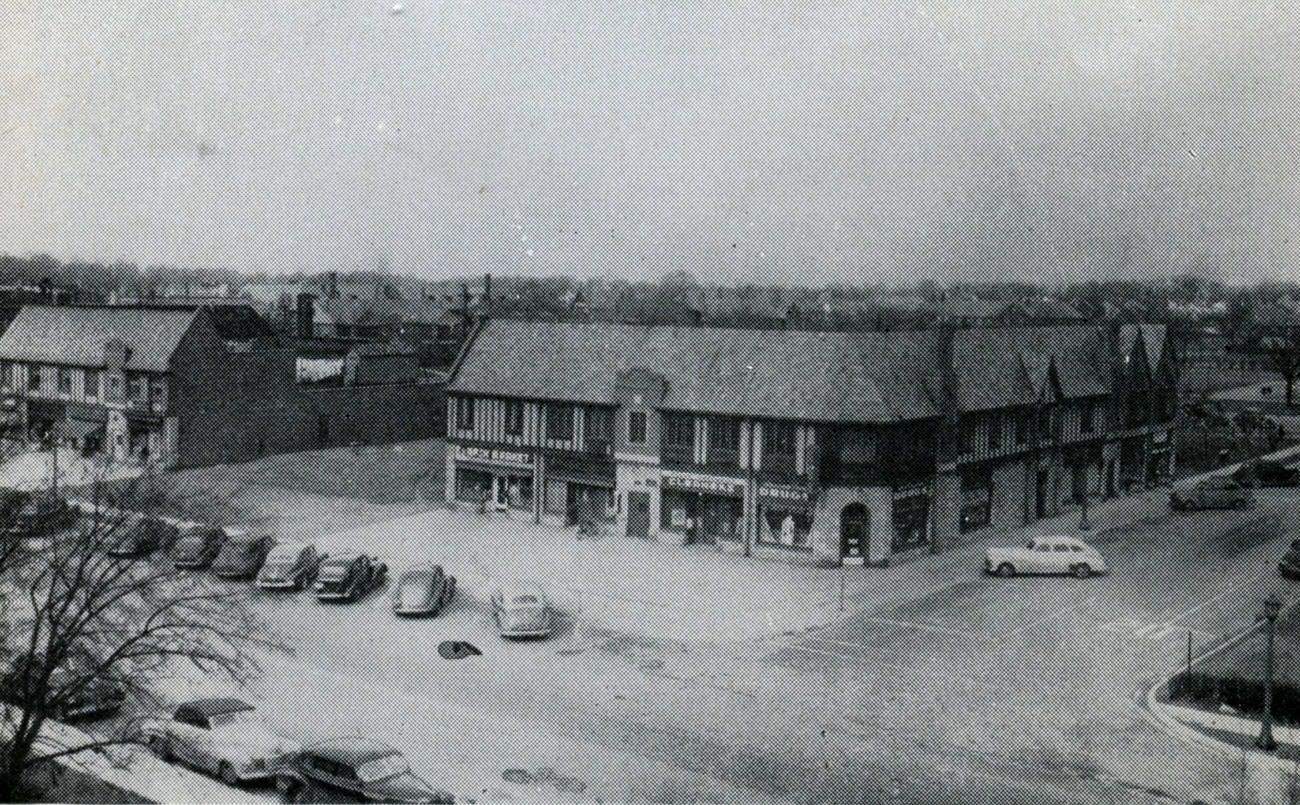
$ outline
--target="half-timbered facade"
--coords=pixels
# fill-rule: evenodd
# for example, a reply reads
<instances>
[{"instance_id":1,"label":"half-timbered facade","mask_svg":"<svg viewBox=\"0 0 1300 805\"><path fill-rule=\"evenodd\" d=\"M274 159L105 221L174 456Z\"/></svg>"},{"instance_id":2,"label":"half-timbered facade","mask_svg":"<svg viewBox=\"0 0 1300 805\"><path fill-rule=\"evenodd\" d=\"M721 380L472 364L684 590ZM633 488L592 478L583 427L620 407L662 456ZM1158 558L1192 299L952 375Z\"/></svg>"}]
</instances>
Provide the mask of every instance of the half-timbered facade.
<instances>
[{"instance_id":1,"label":"half-timbered facade","mask_svg":"<svg viewBox=\"0 0 1300 805\"><path fill-rule=\"evenodd\" d=\"M564 525L591 525L632 537L711 545L729 551L811 562L879 563L906 552L936 550L959 542L963 531L1020 524L1057 513L1090 497L1117 494L1133 484L1155 483L1171 470L1168 435L1177 373L1161 327L1081 325L869 333L770 331L494 320L486 323L466 348L449 384L447 496L455 505Z\"/></svg>"}]
</instances>

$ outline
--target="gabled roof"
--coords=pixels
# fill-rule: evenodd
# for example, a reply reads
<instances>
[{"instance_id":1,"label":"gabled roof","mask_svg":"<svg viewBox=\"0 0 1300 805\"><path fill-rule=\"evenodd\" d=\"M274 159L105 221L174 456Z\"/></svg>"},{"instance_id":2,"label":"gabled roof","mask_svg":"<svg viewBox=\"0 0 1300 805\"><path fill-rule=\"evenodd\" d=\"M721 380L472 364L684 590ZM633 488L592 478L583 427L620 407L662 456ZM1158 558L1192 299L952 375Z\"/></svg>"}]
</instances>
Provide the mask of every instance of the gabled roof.
<instances>
[{"instance_id":1,"label":"gabled roof","mask_svg":"<svg viewBox=\"0 0 1300 805\"><path fill-rule=\"evenodd\" d=\"M808 421L871 423L928 418L940 414L925 384L935 365L935 332L841 332L642 326L602 323L489 320L470 345L448 391L522 398L613 405L617 376L638 366L667 379L663 409Z\"/></svg>"},{"instance_id":2,"label":"gabled roof","mask_svg":"<svg viewBox=\"0 0 1300 805\"><path fill-rule=\"evenodd\" d=\"M193 325L200 310L112 306L92 307L28 305L23 308L0 338L0 360L96 367L105 366L105 343L119 340L129 348L125 369L141 371L169 371L171 359L181 340Z\"/></svg>"},{"instance_id":3,"label":"gabled roof","mask_svg":"<svg viewBox=\"0 0 1300 805\"><path fill-rule=\"evenodd\" d=\"M1063 396L1070 398L1104 395L1110 390L1109 364L1102 329L1092 325L1061 325L1057 326L980 328L958 330L953 337L953 365L957 378L957 404L962 411L974 411L1030 404L1045 392L1054 376Z\"/></svg>"},{"instance_id":4,"label":"gabled roof","mask_svg":"<svg viewBox=\"0 0 1300 805\"><path fill-rule=\"evenodd\" d=\"M1153 372L1160 364L1167 338L1167 326L1158 324L1130 324L1120 327L1120 346L1123 355L1130 355L1139 337L1146 352L1147 364Z\"/></svg>"}]
</instances>

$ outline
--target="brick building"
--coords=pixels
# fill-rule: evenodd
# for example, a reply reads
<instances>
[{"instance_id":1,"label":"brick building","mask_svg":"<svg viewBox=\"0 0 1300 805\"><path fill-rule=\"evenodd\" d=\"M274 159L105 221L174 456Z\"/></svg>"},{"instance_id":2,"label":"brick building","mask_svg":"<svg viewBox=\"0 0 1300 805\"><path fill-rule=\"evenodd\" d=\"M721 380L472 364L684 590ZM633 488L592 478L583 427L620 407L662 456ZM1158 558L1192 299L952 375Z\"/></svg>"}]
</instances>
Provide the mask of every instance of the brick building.
<instances>
[{"instance_id":1,"label":"brick building","mask_svg":"<svg viewBox=\"0 0 1300 805\"><path fill-rule=\"evenodd\" d=\"M1159 483L1173 468L1169 432L1176 409L1177 368L1163 326L1114 324L876 332L769 331L491 320L472 337L448 384L447 498L455 505L485 508L514 517L565 524L591 521L615 533L664 541L712 544L723 550L818 563L879 563L908 552L938 550L960 542L962 531L1019 524L1055 514L1087 497L1117 495L1136 485Z\"/></svg>"},{"instance_id":2,"label":"brick building","mask_svg":"<svg viewBox=\"0 0 1300 805\"><path fill-rule=\"evenodd\" d=\"M274 332L248 307L26 306L21 310L0 339L0 394L4 395L20 438L54 438L90 454L101 453L117 461L134 461L168 468L208 465L330 445L408 440L435 435L444 405L441 385L422 383L412 374L395 377L390 368L379 376L355 367L345 383L318 388L296 382L296 342Z\"/></svg>"}]
</instances>

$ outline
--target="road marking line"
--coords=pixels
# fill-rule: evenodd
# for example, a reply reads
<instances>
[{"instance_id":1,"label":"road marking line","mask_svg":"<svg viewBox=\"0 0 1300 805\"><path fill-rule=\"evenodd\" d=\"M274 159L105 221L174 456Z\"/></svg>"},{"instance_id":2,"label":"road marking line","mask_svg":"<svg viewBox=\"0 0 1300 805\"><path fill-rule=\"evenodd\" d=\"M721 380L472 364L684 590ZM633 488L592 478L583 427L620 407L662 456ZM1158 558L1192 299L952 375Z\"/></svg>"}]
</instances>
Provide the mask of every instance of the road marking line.
<instances>
[{"instance_id":1,"label":"road marking line","mask_svg":"<svg viewBox=\"0 0 1300 805\"><path fill-rule=\"evenodd\" d=\"M964 637L974 640L982 639L982 635L966 630L953 629L934 624L893 619L881 617L869 616L865 620L873 622L924 631L930 631L953 636Z\"/></svg>"},{"instance_id":2,"label":"road marking line","mask_svg":"<svg viewBox=\"0 0 1300 805\"><path fill-rule=\"evenodd\" d=\"M1133 637L1138 638L1146 637L1155 631L1164 628L1168 628L1169 624L1168 623L1150 623L1144 626L1133 633Z\"/></svg>"},{"instance_id":3,"label":"road marking line","mask_svg":"<svg viewBox=\"0 0 1300 805\"><path fill-rule=\"evenodd\" d=\"M1172 624L1207 607L1219 602L1248 585L1259 581L1268 576L1272 575L1273 571L1269 570L1243 580L1218 595L1184 611L1170 618L1165 622Z\"/></svg>"}]
</instances>

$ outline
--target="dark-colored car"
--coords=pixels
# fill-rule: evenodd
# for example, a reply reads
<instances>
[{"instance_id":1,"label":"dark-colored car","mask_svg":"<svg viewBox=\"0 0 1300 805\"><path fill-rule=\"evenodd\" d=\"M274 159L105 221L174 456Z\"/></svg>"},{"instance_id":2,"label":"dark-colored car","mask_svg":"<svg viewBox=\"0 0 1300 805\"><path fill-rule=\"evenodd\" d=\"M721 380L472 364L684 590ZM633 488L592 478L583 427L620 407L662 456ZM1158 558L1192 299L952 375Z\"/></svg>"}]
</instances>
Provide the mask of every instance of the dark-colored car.
<instances>
[{"instance_id":1,"label":"dark-colored car","mask_svg":"<svg viewBox=\"0 0 1300 805\"><path fill-rule=\"evenodd\" d=\"M1292 487L1300 485L1300 470L1275 461L1267 460L1256 460L1242 465L1233 474L1233 478L1238 484L1262 487Z\"/></svg>"},{"instance_id":2,"label":"dark-colored car","mask_svg":"<svg viewBox=\"0 0 1300 805\"><path fill-rule=\"evenodd\" d=\"M393 596L393 611L400 615L438 615L452 598L456 585L455 577L447 574L441 565L433 564L425 564L413 567L403 572L394 585Z\"/></svg>"},{"instance_id":3,"label":"dark-colored car","mask_svg":"<svg viewBox=\"0 0 1300 805\"><path fill-rule=\"evenodd\" d=\"M182 529L173 550L172 558L176 568L191 569L200 569L208 567L217 556L226 538L225 532L221 529L213 526L199 525L190 525Z\"/></svg>"},{"instance_id":4,"label":"dark-colored car","mask_svg":"<svg viewBox=\"0 0 1300 805\"><path fill-rule=\"evenodd\" d=\"M387 576L387 567L376 558L356 553L346 553L331 557L322 563L314 586L318 599L325 600L354 601L384 584Z\"/></svg>"},{"instance_id":5,"label":"dark-colored car","mask_svg":"<svg viewBox=\"0 0 1300 805\"><path fill-rule=\"evenodd\" d=\"M1170 496L1170 507L1176 510L1244 508L1250 505L1254 499L1252 488L1229 477L1216 476L1204 480L1188 488L1171 491Z\"/></svg>"},{"instance_id":6,"label":"dark-colored car","mask_svg":"<svg viewBox=\"0 0 1300 805\"><path fill-rule=\"evenodd\" d=\"M107 553L111 556L122 558L136 558L145 556L159 550L168 550L174 545L179 533L176 526L155 517L140 516L119 524L107 538Z\"/></svg>"},{"instance_id":7,"label":"dark-colored car","mask_svg":"<svg viewBox=\"0 0 1300 805\"><path fill-rule=\"evenodd\" d=\"M242 534L229 536L212 563L212 571L219 577L230 579L251 579L257 575L275 542L273 537Z\"/></svg>"},{"instance_id":8,"label":"dark-colored car","mask_svg":"<svg viewBox=\"0 0 1300 805\"><path fill-rule=\"evenodd\" d=\"M26 497L14 510L14 528L24 534L40 531L48 533L71 528L76 522L80 512L63 499L46 495L34 495L19 492L15 494Z\"/></svg>"},{"instance_id":9,"label":"dark-colored car","mask_svg":"<svg viewBox=\"0 0 1300 805\"><path fill-rule=\"evenodd\" d=\"M282 590L302 590L311 585L315 580L321 564L328 555L319 552L310 544L294 542L283 542L274 546L268 555L256 579L256 584L263 589Z\"/></svg>"},{"instance_id":10,"label":"dark-colored car","mask_svg":"<svg viewBox=\"0 0 1300 805\"><path fill-rule=\"evenodd\" d=\"M50 672L48 684L44 686L49 704L48 716L60 721L73 721L107 716L117 712L125 701L125 691L122 685L73 668L60 666ZM20 706L29 706L41 686L23 671L29 667L22 659L10 665L0 682L0 700ZM31 667L32 675L39 674L40 667ZM35 666L39 666L42 659L38 656Z\"/></svg>"},{"instance_id":11,"label":"dark-colored car","mask_svg":"<svg viewBox=\"0 0 1300 805\"><path fill-rule=\"evenodd\" d=\"M1281 575L1288 578L1295 579L1300 578L1300 540L1295 540L1291 542L1291 547L1279 562L1279 570Z\"/></svg>"},{"instance_id":12,"label":"dark-colored car","mask_svg":"<svg viewBox=\"0 0 1300 805\"><path fill-rule=\"evenodd\" d=\"M276 778L276 788L292 802L344 801L400 803L452 803L456 800L450 792L436 789L412 772L405 757L395 749L383 743L360 737L343 737L318 742L306 747L281 767Z\"/></svg>"}]
</instances>

